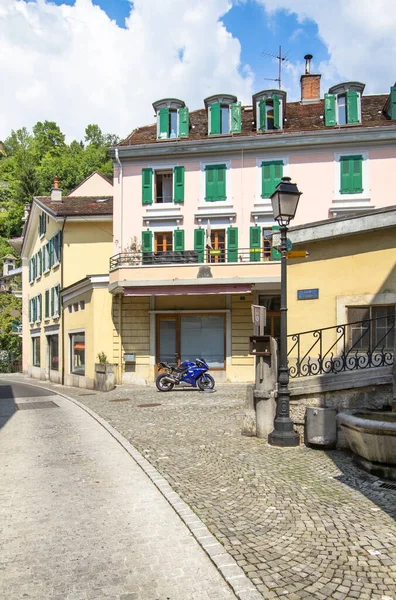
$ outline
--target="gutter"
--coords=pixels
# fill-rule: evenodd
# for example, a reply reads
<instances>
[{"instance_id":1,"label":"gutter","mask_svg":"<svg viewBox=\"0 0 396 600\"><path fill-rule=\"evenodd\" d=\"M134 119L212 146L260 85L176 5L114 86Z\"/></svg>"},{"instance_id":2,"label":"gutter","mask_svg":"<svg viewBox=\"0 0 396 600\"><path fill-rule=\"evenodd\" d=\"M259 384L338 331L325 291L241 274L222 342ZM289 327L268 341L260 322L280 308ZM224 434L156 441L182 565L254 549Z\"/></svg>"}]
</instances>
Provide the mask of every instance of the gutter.
<instances>
[{"instance_id":1,"label":"gutter","mask_svg":"<svg viewBox=\"0 0 396 600\"><path fill-rule=\"evenodd\" d=\"M115 159L119 167L120 171L119 181L120 185L120 222L119 245L119 252L123 252L123 238L122 240L123 233L123 169L122 164L119 158L119 149L115 147Z\"/></svg>"}]
</instances>

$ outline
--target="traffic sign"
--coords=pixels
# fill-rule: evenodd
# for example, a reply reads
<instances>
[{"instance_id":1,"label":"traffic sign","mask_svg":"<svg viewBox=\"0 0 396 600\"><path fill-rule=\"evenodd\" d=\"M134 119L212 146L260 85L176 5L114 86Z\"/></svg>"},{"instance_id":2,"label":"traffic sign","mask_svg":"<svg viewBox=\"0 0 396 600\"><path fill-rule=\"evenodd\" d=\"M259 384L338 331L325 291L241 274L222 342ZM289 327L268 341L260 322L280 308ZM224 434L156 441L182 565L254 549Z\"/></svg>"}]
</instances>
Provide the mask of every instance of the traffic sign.
<instances>
[{"instance_id":1,"label":"traffic sign","mask_svg":"<svg viewBox=\"0 0 396 600\"><path fill-rule=\"evenodd\" d=\"M292 241L288 238L287 237L286 248L287 246L287 251L290 252L291 252L293 246Z\"/></svg>"},{"instance_id":2,"label":"traffic sign","mask_svg":"<svg viewBox=\"0 0 396 600\"><path fill-rule=\"evenodd\" d=\"M297 259L306 258L309 256L309 252L302 250L295 250L297 251L292 251L287 253L287 258L290 259Z\"/></svg>"}]
</instances>

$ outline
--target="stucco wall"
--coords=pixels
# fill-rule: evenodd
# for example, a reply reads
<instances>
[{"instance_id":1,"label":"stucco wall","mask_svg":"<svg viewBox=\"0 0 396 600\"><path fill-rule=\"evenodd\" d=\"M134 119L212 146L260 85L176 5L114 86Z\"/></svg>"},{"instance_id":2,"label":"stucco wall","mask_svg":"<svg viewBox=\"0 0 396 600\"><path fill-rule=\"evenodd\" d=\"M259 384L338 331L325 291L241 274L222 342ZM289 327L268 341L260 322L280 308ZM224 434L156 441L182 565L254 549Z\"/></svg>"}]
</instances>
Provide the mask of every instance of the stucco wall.
<instances>
[{"instance_id":1,"label":"stucco wall","mask_svg":"<svg viewBox=\"0 0 396 600\"><path fill-rule=\"evenodd\" d=\"M64 288L91 274L106 274L109 270L109 261L112 250L112 221L87 222L70 222L66 224L63 236Z\"/></svg>"}]
</instances>

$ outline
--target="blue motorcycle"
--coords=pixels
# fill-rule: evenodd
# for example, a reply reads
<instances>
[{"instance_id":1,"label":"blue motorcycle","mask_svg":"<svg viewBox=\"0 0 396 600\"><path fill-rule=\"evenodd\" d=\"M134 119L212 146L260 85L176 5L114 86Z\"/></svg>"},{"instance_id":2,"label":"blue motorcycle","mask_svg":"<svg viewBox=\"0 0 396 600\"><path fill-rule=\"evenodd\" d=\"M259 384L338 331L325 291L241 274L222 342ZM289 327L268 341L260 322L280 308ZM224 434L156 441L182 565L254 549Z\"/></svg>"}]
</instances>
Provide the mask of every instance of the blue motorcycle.
<instances>
[{"instance_id":1,"label":"blue motorcycle","mask_svg":"<svg viewBox=\"0 0 396 600\"><path fill-rule=\"evenodd\" d=\"M179 385L181 383L185 383L195 388L197 387L202 391L210 390L214 388L215 382L212 376L208 373L209 367L203 358L197 358L195 362L185 361L177 367L174 367L165 362L159 362L158 368L166 371L158 375L156 379L156 386L159 391L164 392L171 391L175 385Z\"/></svg>"}]
</instances>

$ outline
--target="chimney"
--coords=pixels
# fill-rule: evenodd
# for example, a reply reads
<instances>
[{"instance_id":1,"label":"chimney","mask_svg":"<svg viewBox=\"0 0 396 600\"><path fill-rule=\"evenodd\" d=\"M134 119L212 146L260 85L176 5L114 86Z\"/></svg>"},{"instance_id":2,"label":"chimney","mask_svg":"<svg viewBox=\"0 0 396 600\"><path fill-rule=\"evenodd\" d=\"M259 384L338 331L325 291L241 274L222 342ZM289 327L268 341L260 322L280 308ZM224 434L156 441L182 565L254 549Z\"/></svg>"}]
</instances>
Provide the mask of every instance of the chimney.
<instances>
[{"instance_id":1,"label":"chimney","mask_svg":"<svg viewBox=\"0 0 396 600\"><path fill-rule=\"evenodd\" d=\"M301 104L308 104L318 102L320 101L320 84L321 74L310 74L311 64L311 59L313 58L311 54L308 54L304 56L305 62L305 74L301 76L300 80L301 84Z\"/></svg>"},{"instance_id":2,"label":"chimney","mask_svg":"<svg viewBox=\"0 0 396 600\"><path fill-rule=\"evenodd\" d=\"M51 191L51 201L54 202L62 202L62 190L59 189L59 181L57 176L55 176L54 181L53 187Z\"/></svg>"}]
</instances>

